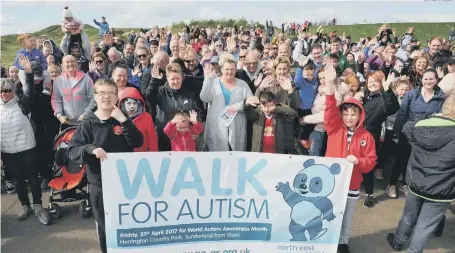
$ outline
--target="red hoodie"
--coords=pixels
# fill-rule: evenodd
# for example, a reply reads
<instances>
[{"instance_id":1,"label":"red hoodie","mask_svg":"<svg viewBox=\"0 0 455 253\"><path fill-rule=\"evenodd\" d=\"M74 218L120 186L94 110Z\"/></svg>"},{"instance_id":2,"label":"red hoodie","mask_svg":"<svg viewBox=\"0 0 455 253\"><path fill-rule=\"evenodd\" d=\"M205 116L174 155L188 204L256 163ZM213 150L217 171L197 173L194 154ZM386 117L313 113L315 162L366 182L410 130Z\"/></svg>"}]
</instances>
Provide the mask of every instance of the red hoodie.
<instances>
[{"instance_id":1,"label":"red hoodie","mask_svg":"<svg viewBox=\"0 0 455 253\"><path fill-rule=\"evenodd\" d=\"M127 87L119 94L119 104L127 98L133 98L141 101L143 106L144 110L140 115L133 119L133 122L143 135L144 141L142 146L134 149L134 152L143 152L158 151L158 142L157 135L151 115L145 111L145 103L137 88Z\"/></svg>"},{"instance_id":2,"label":"red hoodie","mask_svg":"<svg viewBox=\"0 0 455 253\"><path fill-rule=\"evenodd\" d=\"M325 126L328 136L326 157L346 158L349 154L355 156L359 161L357 165L354 165L349 189L355 191L360 189L360 185L363 180L362 173L367 173L373 169L376 163L377 155L376 157L375 142L373 136L368 131L363 128L363 124L365 117L365 113L362 105L359 100L352 98L348 99L340 104L339 109L336 104L337 103L334 95L326 95L326 107L324 113L324 118ZM342 121L340 110L341 106L347 103L355 104L360 107L361 111L359 123L356 129L355 128L348 150L347 135L347 128Z\"/></svg>"},{"instance_id":3,"label":"red hoodie","mask_svg":"<svg viewBox=\"0 0 455 253\"><path fill-rule=\"evenodd\" d=\"M196 151L196 145L195 140L199 134L203 132L203 124L199 122L195 122L197 123L189 126L189 130L183 133L176 130L176 124L171 121L169 121L165 127L163 132L170 138L171 142L172 151Z\"/></svg>"}]
</instances>

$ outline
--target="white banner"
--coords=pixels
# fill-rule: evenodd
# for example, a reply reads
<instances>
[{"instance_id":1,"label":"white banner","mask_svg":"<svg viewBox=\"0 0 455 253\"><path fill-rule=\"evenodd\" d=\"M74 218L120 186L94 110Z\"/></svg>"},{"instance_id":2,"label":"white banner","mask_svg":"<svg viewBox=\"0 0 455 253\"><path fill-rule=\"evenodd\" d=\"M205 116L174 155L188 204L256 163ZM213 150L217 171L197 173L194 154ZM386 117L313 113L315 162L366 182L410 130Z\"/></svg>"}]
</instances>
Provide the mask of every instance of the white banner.
<instances>
[{"instance_id":1,"label":"white banner","mask_svg":"<svg viewBox=\"0 0 455 253\"><path fill-rule=\"evenodd\" d=\"M192 253L285 253L291 252L308 253L336 253L352 169L352 165L346 159L239 152L150 152L148 153L110 153L107 160L102 163L102 173L107 245L109 253L120 252L138 253L149 252Z\"/></svg>"}]
</instances>

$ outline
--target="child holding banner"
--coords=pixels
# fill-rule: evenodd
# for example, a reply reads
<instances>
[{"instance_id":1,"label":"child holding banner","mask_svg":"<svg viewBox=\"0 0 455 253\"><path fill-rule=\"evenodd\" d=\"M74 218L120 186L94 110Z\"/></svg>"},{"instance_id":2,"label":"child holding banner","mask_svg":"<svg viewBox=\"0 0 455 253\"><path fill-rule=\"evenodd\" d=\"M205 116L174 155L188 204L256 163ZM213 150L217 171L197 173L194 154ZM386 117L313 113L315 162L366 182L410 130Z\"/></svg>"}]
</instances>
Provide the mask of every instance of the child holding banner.
<instances>
[{"instance_id":1,"label":"child holding banner","mask_svg":"<svg viewBox=\"0 0 455 253\"><path fill-rule=\"evenodd\" d=\"M359 100L352 98L345 100L338 109L336 103L334 82L336 78L336 72L332 65L325 66L326 80L326 106L324 116L324 120L328 138L326 157L332 157L347 158L348 161L354 164L345 211L344 213L338 249L338 253L349 253L349 249L347 245L349 239L352 222L352 218L359 195L359 191L362 180L362 173L367 173L374 168L376 161L375 141L373 137L368 131L364 129L363 124L365 117L365 113L362 105Z\"/></svg>"},{"instance_id":2,"label":"child holding banner","mask_svg":"<svg viewBox=\"0 0 455 253\"><path fill-rule=\"evenodd\" d=\"M107 158L107 152L133 152L134 148L138 148L142 146L143 142L143 136L130 119L128 119L116 105L118 101L118 88L114 81L107 79L99 79L95 84L94 88L95 100L97 107L95 112L90 111L84 118L78 127L68 147L69 158L73 161L80 164L86 164L87 176L90 187L90 199L96 221L96 225L102 253L107 253L105 229L105 222L102 189L101 170L100 160L103 161Z\"/></svg>"}]
</instances>

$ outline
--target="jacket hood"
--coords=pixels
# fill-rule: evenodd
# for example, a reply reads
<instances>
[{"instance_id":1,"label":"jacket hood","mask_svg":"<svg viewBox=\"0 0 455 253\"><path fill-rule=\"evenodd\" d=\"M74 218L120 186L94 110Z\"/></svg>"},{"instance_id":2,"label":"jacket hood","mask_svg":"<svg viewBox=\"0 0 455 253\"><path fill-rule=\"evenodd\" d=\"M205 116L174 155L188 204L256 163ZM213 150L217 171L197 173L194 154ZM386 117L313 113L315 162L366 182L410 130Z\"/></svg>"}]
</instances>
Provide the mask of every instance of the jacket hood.
<instances>
[{"instance_id":1,"label":"jacket hood","mask_svg":"<svg viewBox=\"0 0 455 253\"><path fill-rule=\"evenodd\" d=\"M363 106L360 101L354 98L349 98L342 102L339 107L341 113L341 109L344 104L354 104L360 108L361 109L359 122L357 128L360 127L364 128L363 127L363 125L365 118L365 112ZM344 124L343 122L343 126L345 126Z\"/></svg>"},{"instance_id":2,"label":"jacket hood","mask_svg":"<svg viewBox=\"0 0 455 253\"><path fill-rule=\"evenodd\" d=\"M127 98L133 98L141 101L141 102L145 107L145 102L142 97L138 90L136 88L130 87L128 87L124 89L123 92L120 93L119 98L119 104L124 100Z\"/></svg>"},{"instance_id":3,"label":"jacket hood","mask_svg":"<svg viewBox=\"0 0 455 253\"><path fill-rule=\"evenodd\" d=\"M431 150L435 150L439 149L443 147L455 139L455 121L448 118L443 117L439 115L434 115L428 119L418 122L415 126L411 127L410 131L410 135L417 145L424 149Z\"/></svg>"}]
</instances>

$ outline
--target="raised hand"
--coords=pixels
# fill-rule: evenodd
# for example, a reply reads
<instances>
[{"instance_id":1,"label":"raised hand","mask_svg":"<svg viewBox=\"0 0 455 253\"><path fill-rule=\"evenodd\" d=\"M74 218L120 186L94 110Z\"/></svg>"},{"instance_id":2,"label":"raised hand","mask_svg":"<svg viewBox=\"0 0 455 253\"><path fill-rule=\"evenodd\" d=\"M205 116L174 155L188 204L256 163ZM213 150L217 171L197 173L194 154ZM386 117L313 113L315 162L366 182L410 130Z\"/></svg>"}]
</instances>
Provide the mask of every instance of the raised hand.
<instances>
[{"instance_id":1,"label":"raised hand","mask_svg":"<svg viewBox=\"0 0 455 253\"><path fill-rule=\"evenodd\" d=\"M212 68L211 64L208 63L204 65L203 69L205 78L213 78L215 76L214 73L213 66Z\"/></svg>"},{"instance_id":2,"label":"raised hand","mask_svg":"<svg viewBox=\"0 0 455 253\"><path fill-rule=\"evenodd\" d=\"M140 73L140 68L138 64L137 66L135 66L132 72L133 77L134 76L138 75L139 71Z\"/></svg>"},{"instance_id":3,"label":"raised hand","mask_svg":"<svg viewBox=\"0 0 455 253\"><path fill-rule=\"evenodd\" d=\"M336 79L336 72L333 66L333 64L327 64L324 69L325 76L326 82L326 95L330 95L334 94L335 90L334 83Z\"/></svg>"},{"instance_id":4,"label":"raised hand","mask_svg":"<svg viewBox=\"0 0 455 253\"><path fill-rule=\"evenodd\" d=\"M442 67L437 67L436 69L438 76L439 79L442 79L444 77L444 73Z\"/></svg>"},{"instance_id":5,"label":"raised hand","mask_svg":"<svg viewBox=\"0 0 455 253\"><path fill-rule=\"evenodd\" d=\"M274 78L270 75L267 75L269 76L265 76L267 77L263 79L259 87L260 90L265 90L265 89L270 87L272 83L273 79Z\"/></svg>"},{"instance_id":6,"label":"raised hand","mask_svg":"<svg viewBox=\"0 0 455 253\"><path fill-rule=\"evenodd\" d=\"M127 119L126 117L118 107L114 103L112 104L113 110L111 113L111 117L115 119L119 122L122 123L126 121Z\"/></svg>"},{"instance_id":7,"label":"raised hand","mask_svg":"<svg viewBox=\"0 0 455 253\"><path fill-rule=\"evenodd\" d=\"M395 73L391 71L388 76L387 79L388 80L383 80L383 88L386 92L387 91L395 78Z\"/></svg>"},{"instance_id":8,"label":"raised hand","mask_svg":"<svg viewBox=\"0 0 455 253\"><path fill-rule=\"evenodd\" d=\"M31 64L29 60L25 55L21 54L19 56L19 64L27 73L31 73L32 71L32 69Z\"/></svg>"},{"instance_id":9,"label":"raised hand","mask_svg":"<svg viewBox=\"0 0 455 253\"><path fill-rule=\"evenodd\" d=\"M293 89L291 78L287 77L277 77L277 79L282 89L290 93L294 90Z\"/></svg>"},{"instance_id":10,"label":"raised hand","mask_svg":"<svg viewBox=\"0 0 455 253\"><path fill-rule=\"evenodd\" d=\"M155 63L152 68L151 70L151 74L152 78L158 79L162 79L163 78L163 74L159 72L159 64L157 64Z\"/></svg>"},{"instance_id":11,"label":"raised hand","mask_svg":"<svg viewBox=\"0 0 455 253\"><path fill-rule=\"evenodd\" d=\"M191 110L190 113L190 117L189 119L191 123L196 124L197 122L197 112L193 110Z\"/></svg>"},{"instance_id":12,"label":"raised hand","mask_svg":"<svg viewBox=\"0 0 455 253\"><path fill-rule=\"evenodd\" d=\"M364 54L362 53L360 53L358 57L358 63L364 63L364 62L366 58Z\"/></svg>"},{"instance_id":13,"label":"raised hand","mask_svg":"<svg viewBox=\"0 0 455 253\"><path fill-rule=\"evenodd\" d=\"M227 41L227 51L231 53L232 52L236 49L236 45L235 40L233 36L232 36L228 38Z\"/></svg>"},{"instance_id":14,"label":"raised hand","mask_svg":"<svg viewBox=\"0 0 455 253\"><path fill-rule=\"evenodd\" d=\"M259 98L256 96L250 96L252 97L248 97L245 102L248 105L255 107L257 107L258 104L259 106L260 101L259 103Z\"/></svg>"}]
</instances>

